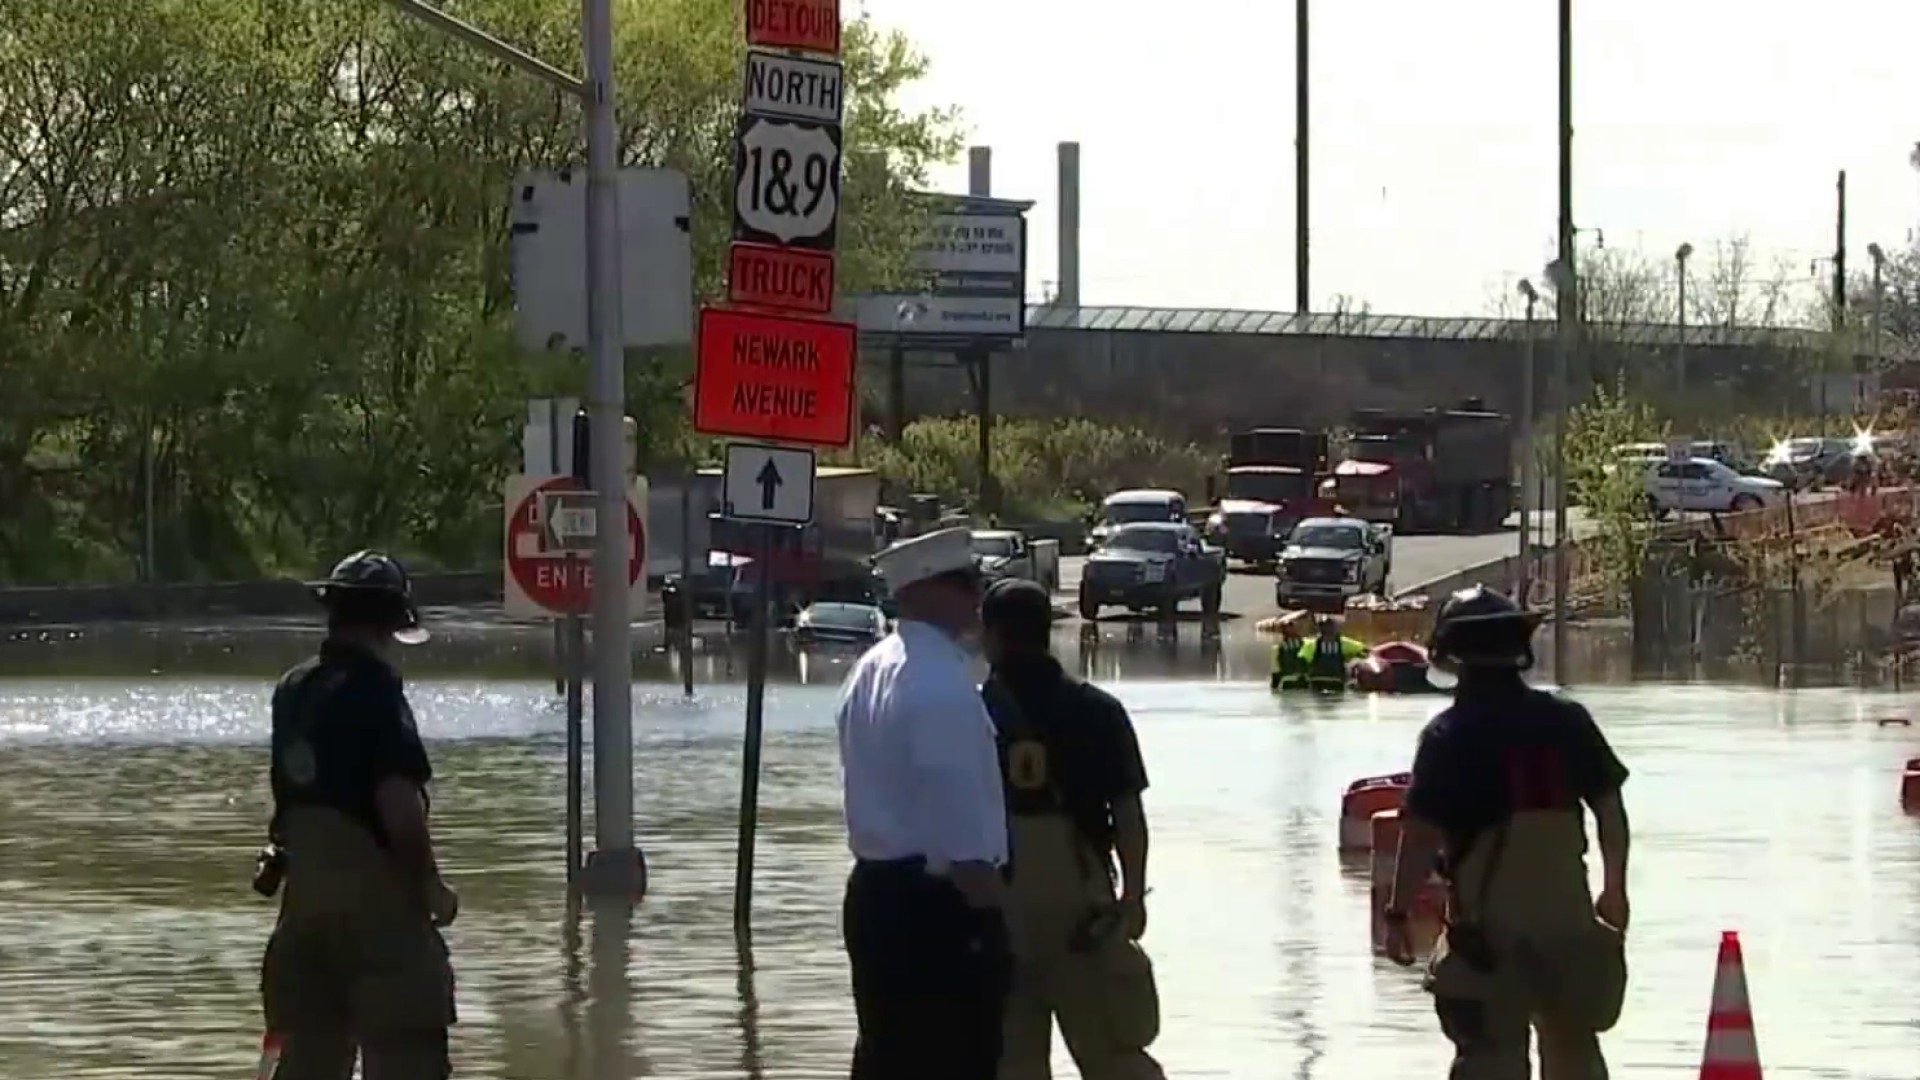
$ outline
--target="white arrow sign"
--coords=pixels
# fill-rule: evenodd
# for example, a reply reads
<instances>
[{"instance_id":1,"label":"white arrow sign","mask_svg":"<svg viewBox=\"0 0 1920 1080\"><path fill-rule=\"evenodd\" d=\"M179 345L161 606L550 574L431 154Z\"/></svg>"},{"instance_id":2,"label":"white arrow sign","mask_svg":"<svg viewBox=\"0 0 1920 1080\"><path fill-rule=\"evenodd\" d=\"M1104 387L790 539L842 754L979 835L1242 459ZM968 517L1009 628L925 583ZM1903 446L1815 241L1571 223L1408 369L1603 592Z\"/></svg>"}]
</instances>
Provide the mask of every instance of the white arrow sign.
<instances>
[{"instance_id":1,"label":"white arrow sign","mask_svg":"<svg viewBox=\"0 0 1920 1080\"><path fill-rule=\"evenodd\" d=\"M819 241L805 246L831 249L838 208L840 161L840 127L833 125L781 120L749 114L743 116L736 142L736 239L741 239L739 225L787 245L799 241Z\"/></svg>"},{"instance_id":2,"label":"white arrow sign","mask_svg":"<svg viewBox=\"0 0 1920 1080\"><path fill-rule=\"evenodd\" d=\"M723 513L728 518L802 525L812 520L816 471L815 454L808 449L748 443L731 443L727 446L723 485L724 501Z\"/></svg>"}]
</instances>

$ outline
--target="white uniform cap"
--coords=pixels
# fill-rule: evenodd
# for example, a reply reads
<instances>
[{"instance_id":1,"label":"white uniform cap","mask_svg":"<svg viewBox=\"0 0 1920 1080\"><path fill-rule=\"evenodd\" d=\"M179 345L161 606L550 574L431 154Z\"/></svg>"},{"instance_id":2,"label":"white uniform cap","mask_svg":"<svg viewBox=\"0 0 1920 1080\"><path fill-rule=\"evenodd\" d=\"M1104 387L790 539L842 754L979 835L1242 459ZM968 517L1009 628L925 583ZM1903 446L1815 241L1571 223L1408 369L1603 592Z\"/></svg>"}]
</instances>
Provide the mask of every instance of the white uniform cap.
<instances>
[{"instance_id":1,"label":"white uniform cap","mask_svg":"<svg viewBox=\"0 0 1920 1080\"><path fill-rule=\"evenodd\" d=\"M873 557L873 565L885 580L889 589L896 592L905 586L953 571L973 569L976 565L971 544L971 529L964 527L954 527L936 531L895 543Z\"/></svg>"}]
</instances>

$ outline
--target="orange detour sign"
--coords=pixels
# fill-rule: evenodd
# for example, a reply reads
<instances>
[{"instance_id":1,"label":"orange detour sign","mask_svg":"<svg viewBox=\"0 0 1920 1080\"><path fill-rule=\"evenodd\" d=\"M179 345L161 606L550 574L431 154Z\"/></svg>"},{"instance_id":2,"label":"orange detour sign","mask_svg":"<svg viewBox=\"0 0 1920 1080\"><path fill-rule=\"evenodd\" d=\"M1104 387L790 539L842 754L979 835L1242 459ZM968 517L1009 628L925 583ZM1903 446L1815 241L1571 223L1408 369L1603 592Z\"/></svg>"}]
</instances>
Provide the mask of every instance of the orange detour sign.
<instances>
[{"instance_id":1,"label":"orange detour sign","mask_svg":"<svg viewBox=\"0 0 1920 1080\"><path fill-rule=\"evenodd\" d=\"M857 330L853 324L710 307L699 312L693 429L704 434L838 447L851 443L855 416L855 365Z\"/></svg>"},{"instance_id":2,"label":"orange detour sign","mask_svg":"<svg viewBox=\"0 0 1920 1080\"><path fill-rule=\"evenodd\" d=\"M595 530L592 493L571 477L512 476L507 480L506 497L503 604L507 615L532 618L588 614L593 592L592 550ZM645 480L637 480L628 494L626 527L629 539L628 585L630 613L638 616L645 603L646 532L643 515L646 504Z\"/></svg>"},{"instance_id":3,"label":"orange detour sign","mask_svg":"<svg viewBox=\"0 0 1920 1080\"><path fill-rule=\"evenodd\" d=\"M746 0L746 36L748 45L838 55L841 47L841 14L838 0Z\"/></svg>"},{"instance_id":4,"label":"orange detour sign","mask_svg":"<svg viewBox=\"0 0 1920 1080\"><path fill-rule=\"evenodd\" d=\"M1725 931L1721 937L1699 1080L1763 1080L1741 948L1737 932Z\"/></svg>"}]
</instances>

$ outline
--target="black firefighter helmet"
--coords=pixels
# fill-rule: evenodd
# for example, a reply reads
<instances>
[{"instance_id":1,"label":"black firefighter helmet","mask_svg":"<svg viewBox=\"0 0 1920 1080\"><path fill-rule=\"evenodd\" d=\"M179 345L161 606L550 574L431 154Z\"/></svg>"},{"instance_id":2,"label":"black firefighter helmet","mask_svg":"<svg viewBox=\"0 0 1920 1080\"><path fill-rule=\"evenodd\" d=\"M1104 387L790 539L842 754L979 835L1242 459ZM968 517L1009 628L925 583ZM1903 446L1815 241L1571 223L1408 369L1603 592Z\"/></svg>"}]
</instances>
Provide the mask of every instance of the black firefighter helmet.
<instances>
[{"instance_id":1,"label":"black firefighter helmet","mask_svg":"<svg viewBox=\"0 0 1920 1080\"><path fill-rule=\"evenodd\" d=\"M311 593L327 608L336 622L388 626L395 640L403 644L419 644L429 639L429 633L421 624L418 610L412 598L410 577L397 560L381 552L363 549L338 561L326 579L307 583Z\"/></svg>"},{"instance_id":2,"label":"black firefighter helmet","mask_svg":"<svg viewBox=\"0 0 1920 1080\"><path fill-rule=\"evenodd\" d=\"M1542 613L1526 610L1510 597L1481 583L1453 593L1440 605L1428 643L1428 652L1433 661L1455 667L1500 667L1529 668L1534 660L1530 640L1542 621Z\"/></svg>"}]
</instances>

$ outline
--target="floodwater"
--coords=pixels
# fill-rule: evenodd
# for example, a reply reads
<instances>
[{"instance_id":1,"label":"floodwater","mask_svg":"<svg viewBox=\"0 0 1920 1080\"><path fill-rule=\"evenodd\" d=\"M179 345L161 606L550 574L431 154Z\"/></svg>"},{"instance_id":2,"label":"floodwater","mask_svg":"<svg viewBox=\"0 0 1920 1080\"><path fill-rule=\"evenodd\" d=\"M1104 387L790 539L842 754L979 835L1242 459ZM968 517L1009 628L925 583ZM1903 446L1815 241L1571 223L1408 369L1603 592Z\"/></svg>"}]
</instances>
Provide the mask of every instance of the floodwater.
<instances>
[{"instance_id":1,"label":"floodwater","mask_svg":"<svg viewBox=\"0 0 1920 1080\"><path fill-rule=\"evenodd\" d=\"M636 688L639 828L653 868L652 893L630 919L569 915L562 900L563 719L539 663L505 661L527 642L467 664L431 645L412 659L416 708L444 776L434 802L444 859L465 903L451 937L461 989L458 1075L536 1080L844 1077L852 1023L836 916L845 866L830 711L844 656L786 657L771 692L753 957L744 969L729 925L743 689L705 681L726 667L712 657L688 703L651 657L642 666L661 681ZM250 1071L258 1039L255 966L272 910L246 887L264 816L263 748L271 673L310 644L303 636L266 634L193 646L32 637L0 648L0 1074L14 1080L153 1077L226 1080ZM1696 1076L1719 932L1742 932L1763 1060L1771 1076L1911 1078L1920 964L1920 828L1897 809L1897 773L1917 736L1875 721L1920 709L1910 698L1841 690L1767 691L1724 686L1637 684L1581 690L1635 773L1627 791L1636 829L1631 995L1621 1026L1604 1041L1621 1077ZM1190 626L1171 638L1111 629L1092 647L1062 642L1133 709L1152 776L1153 865L1149 943L1161 978L1166 1024L1157 1052L1176 1078L1441 1077L1448 1056L1415 977L1369 955L1365 882L1334 854L1337 795L1351 778L1403 766L1431 700L1278 701L1265 690L1262 648L1249 640L1204 646Z\"/></svg>"}]
</instances>

